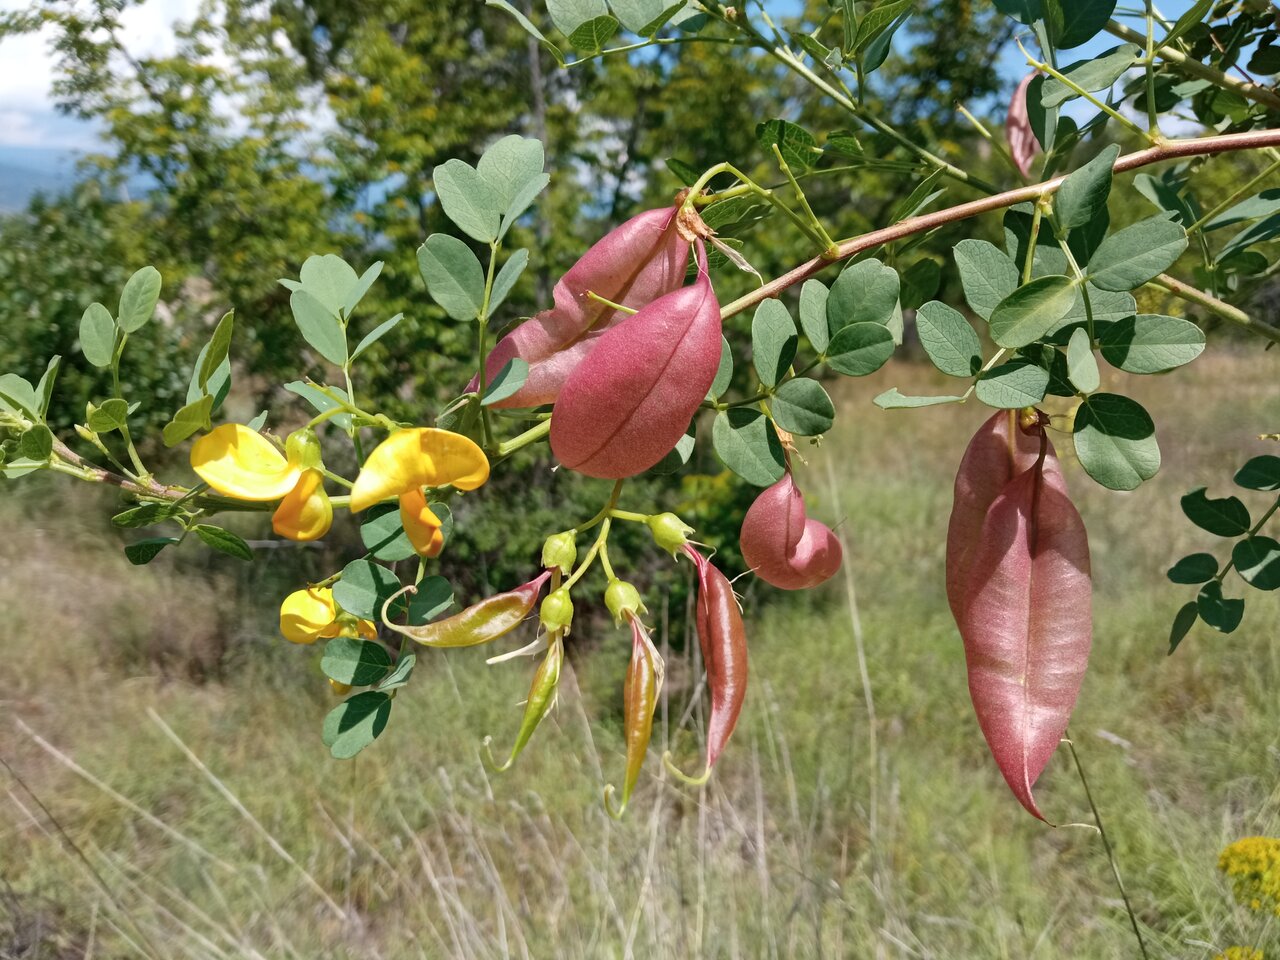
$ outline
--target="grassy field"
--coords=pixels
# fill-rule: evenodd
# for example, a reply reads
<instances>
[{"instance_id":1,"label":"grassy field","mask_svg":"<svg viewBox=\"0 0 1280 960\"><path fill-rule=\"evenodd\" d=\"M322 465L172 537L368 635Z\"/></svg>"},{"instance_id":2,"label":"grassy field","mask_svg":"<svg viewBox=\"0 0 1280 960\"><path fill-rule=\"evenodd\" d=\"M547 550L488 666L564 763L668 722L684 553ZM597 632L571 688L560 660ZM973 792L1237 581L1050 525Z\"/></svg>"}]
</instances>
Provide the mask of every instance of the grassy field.
<instances>
[{"instance_id":1,"label":"grassy field","mask_svg":"<svg viewBox=\"0 0 1280 960\"><path fill-rule=\"evenodd\" d=\"M753 674L744 720L712 783L698 791L671 784L655 755L667 741L694 767L699 710L687 717L697 667L673 653L656 750L625 822L604 815L599 792L623 767L618 705L627 644L614 632L576 650L557 710L511 773L488 774L477 749L485 733L509 744L528 681L528 662L486 668L483 652L425 655L382 740L354 761L330 761L316 733L332 700L317 671L318 650L285 649L271 622L285 583L274 577L236 583L216 560L202 577L133 569L102 538L102 511L87 503L6 495L0 556L4 688L0 688L0 804L0 957L383 958L1100 958L1140 956L1097 832L1084 827L1047 828L1021 812L989 759L968 702L962 650L943 595L944 538L954 467L984 412L974 406L884 414L868 398L895 383L907 394L938 387L921 368L898 365L838 398L849 413L800 474L816 514L843 521L850 577L799 598L746 590ZM1156 479L1130 495L1103 491L1067 460L1068 481L1090 530L1096 586L1095 651L1072 731L1152 957L1206 959L1233 944L1280 952L1280 922L1237 906L1216 865L1218 850L1236 837L1280 831L1280 597L1250 591L1244 626L1229 637L1198 627L1172 659L1164 655L1172 615L1193 591L1167 583L1163 571L1181 554L1216 546L1179 514L1178 495L1200 484L1223 496L1239 463L1274 446L1254 437L1280 428L1276 359L1217 352L1173 377L1115 380L1149 407L1158 424L1165 465ZM1059 751L1036 791L1047 816L1064 823L1092 822L1088 802L1065 750Z\"/></svg>"}]
</instances>

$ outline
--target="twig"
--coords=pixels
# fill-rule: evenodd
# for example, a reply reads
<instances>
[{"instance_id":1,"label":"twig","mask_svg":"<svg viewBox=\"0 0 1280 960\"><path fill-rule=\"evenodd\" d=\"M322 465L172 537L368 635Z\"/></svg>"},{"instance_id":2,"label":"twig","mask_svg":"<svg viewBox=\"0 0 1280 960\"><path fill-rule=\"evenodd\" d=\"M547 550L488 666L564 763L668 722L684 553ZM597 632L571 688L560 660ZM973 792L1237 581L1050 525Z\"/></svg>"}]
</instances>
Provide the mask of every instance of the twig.
<instances>
[{"instance_id":1,"label":"twig","mask_svg":"<svg viewBox=\"0 0 1280 960\"><path fill-rule=\"evenodd\" d=\"M815 275L826 267L871 249L952 223L1025 202L1034 202L1057 191L1065 179L1065 175L1041 183L1014 189L920 216L909 218L898 223L839 243L836 257L821 256L810 260L757 289L722 307L721 316L726 319L752 307ZM1280 130L1262 130L1199 138L1173 140L1119 157L1113 168L1118 174L1167 160L1196 156L1207 156L1280 145Z\"/></svg>"},{"instance_id":2,"label":"twig","mask_svg":"<svg viewBox=\"0 0 1280 960\"><path fill-rule=\"evenodd\" d=\"M1280 96L1273 91L1257 84L1238 80L1202 63L1171 46L1157 45L1154 53L1184 72L1199 79L1207 80L1216 85L1232 91L1245 98L1264 105L1274 110L1280 110ZM1147 43L1145 35L1115 21L1110 21L1104 29L1116 37L1143 46Z\"/></svg>"},{"instance_id":3,"label":"twig","mask_svg":"<svg viewBox=\"0 0 1280 960\"><path fill-rule=\"evenodd\" d=\"M1219 317L1250 331L1275 343L1280 343L1280 330L1251 317L1243 311L1173 277L1163 274L1148 282L1152 285L1159 287L1187 301L1203 307Z\"/></svg>"}]
</instances>

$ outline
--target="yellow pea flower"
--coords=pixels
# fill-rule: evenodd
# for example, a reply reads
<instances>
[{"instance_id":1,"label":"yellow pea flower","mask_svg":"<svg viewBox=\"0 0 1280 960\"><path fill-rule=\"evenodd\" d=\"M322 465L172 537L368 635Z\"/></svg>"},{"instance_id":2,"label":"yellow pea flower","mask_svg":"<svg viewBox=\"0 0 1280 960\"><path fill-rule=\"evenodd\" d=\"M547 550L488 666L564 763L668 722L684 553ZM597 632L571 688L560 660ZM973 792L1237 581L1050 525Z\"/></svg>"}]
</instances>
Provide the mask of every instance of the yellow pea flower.
<instances>
[{"instance_id":1,"label":"yellow pea flower","mask_svg":"<svg viewBox=\"0 0 1280 960\"><path fill-rule=\"evenodd\" d=\"M329 588L314 587L290 593L280 605L280 630L285 639L296 644L310 644L321 638L330 638L338 635L342 625L337 623L338 609Z\"/></svg>"},{"instance_id":2,"label":"yellow pea flower","mask_svg":"<svg viewBox=\"0 0 1280 960\"><path fill-rule=\"evenodd\" d=\"M280 630L285 639L296 644L311 644L320 639L327 639L343 635L356 636L368 640L377 639L377 627L369 620L358 620L353 623L348 615L345 620L333 597L332 590L326 587L311 587L290 593L280 605Z\"/></svg>"},{"instance_id":3,"label":"yellow pea flower","mask_svg":"<svg viewBox=\"0 0 1280 960\"><path fill-rule=\"evenodd\" d=\"M191 448L191 467L214 491L225 496L256 502L282 501L273 515L273 528L280 536L299 541L315 540L327 534L332 522L332 505L323 487L319 445L312 431L298 430L288 438L285 456L263 436L243 425L225 423L196 441Z\"/></svg>"},{"instance_id":4,"label":"yellow pea flower","mask_svg":"<svg viewBox=\"0 0 1280 960\"><path fill-rule=\"evenodd\" d=\"M473 490L487 482L490 464L481 448L467 437L448 431L432 428L415 428L395 432L372 451L357 477L351 493L350 505L353 512L359 512L383 500L407 494L424 487L439 487L451 485L463 490Z\"/></svg>"},{"instance_id":5,"label":"yellow pea flower","mask_svg":"<svg viewBox=\"0 0 1280 960\"><path fill-rule=\"evenodd\" d=\"M372 451L356 479L351 495L351 510L356 513L391 497L398 497L402 525L416 552L423 557L437 557L444 545L441 522L428 505L422 488L451 485L463 490L474 490L488 480L489 464L481 448L468 438L453 432L431 428L398 430Z\"/></svg>"}]
</instances>

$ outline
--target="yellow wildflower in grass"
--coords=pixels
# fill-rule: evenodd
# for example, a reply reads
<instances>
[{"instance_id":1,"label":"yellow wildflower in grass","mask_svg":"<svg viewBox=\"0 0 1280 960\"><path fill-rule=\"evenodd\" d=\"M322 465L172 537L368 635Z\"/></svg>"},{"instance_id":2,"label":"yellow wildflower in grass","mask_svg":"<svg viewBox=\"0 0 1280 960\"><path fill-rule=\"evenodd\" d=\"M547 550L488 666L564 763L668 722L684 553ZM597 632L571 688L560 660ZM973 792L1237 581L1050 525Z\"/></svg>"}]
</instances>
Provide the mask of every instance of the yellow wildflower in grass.
<instances>
[{"instance_id":1,"label":"yellow wildflower in grass","mask_svg":"<svg viewBox=\"0 0 1280 960\"><path fill-rule=\"evenodd\" d=\"M1262 837L1258 836L1240 839L1226 847L1220 854L1218 868L1232 880L1234 895L1238 902L1252 910L1271 912L1280 917L1280 838Z\"/></svg>"},{"instance_id":2,"label":"yellow wildflower in grass","mask_svg":"<svg viewBox=\"0 0 1280 960\"><path fill-rule=\"evenodd\" d=\"M289 436L285 456L265 437L241 424L223 424L193 443L190 456L192 468L215 492L233 498L257 502L281 501L273 516L273 528L280 536L299 541L315 540L325 535L331 526L333 514L332 505L323 487L319 445L312 430L300 430Z\"/></svg>"},{"instance_id":3,"label":"yellow wildflower in grass","mask_svg":"<svg viewBox=\"0 0 1280 960\"><path fill-rule=\"evenodd\" d=\"M473 490L487 482L490 464L481 448L468 438L448 431L431 428L416 428L396 431L372 451L362 467L351 492L351 510L358 512L392 497L398 497L402 524L413 547L420 556L435 557L444 545L440 519L429 509L422 487L439 487L450 485L462 490Z\"/></svg>"},{"instance_id":4,"label":"yellow wildflower in grass","mask_svg":"<svg viewBox=\"0 0 1280 960\"><path fill-rule=\"evenodd\" d=\"M1228 948L1223 952L1216 955L1212 960L1265 960L1262 951L1249 947L1233 946Z\"/></svg>"},{"instance_id":5,"label":"yellow wildflower in grass","mask_svg":"<svg viewBox=\"0 0 1280 960\"><path fill-rule=\"evenodd\" d=\"M280 606L280 630L285 639L296 644L311 644L319 640L345 635L371 640L377 637L376 625L366 620L356 620L348 615L344 615L333 599L332 590L326 587L312 587L289 594Z\"/></svg>"}]
</instances>

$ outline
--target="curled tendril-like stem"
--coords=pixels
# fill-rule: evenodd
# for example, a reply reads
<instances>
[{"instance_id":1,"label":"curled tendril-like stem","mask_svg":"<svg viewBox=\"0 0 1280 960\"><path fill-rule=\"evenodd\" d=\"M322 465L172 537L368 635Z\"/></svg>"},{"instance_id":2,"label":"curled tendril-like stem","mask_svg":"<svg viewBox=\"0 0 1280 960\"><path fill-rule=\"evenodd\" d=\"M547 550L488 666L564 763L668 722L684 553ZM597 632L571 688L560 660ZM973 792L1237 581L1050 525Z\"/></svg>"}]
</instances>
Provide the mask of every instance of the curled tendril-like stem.
<instances>
[{"instance_id":1,"label":"curled tendril-like stem","mask_svg":"<svg viewBox=\"0 0 1280 960\"><path fill-rule=\"evenodd\" d=\"M712 772L712 767L708 765L701 776L697 777L690 776L678 768L675 764L670 751L663 751L662 760L665 768L675 777L682 782L690 786L701 787L708 783Z\"/></svg>"},{"instance_id":2,"label":"curled tendril-like stem","mask_svg":"<svg viewBox=\"0 0 1280 960\"><path fill-rule=\"evenodd\" d=\"M394 632L409 636L403 627L391 622L387 613L391 604L406 594L416 595L417 585L410 584L388 597L381 606L380 613L380 619L382 624Z\"/></svg>"},{"instance_id":3,"label":"curled tendril-like stem","mask_svg":"<svg viewBox=\"0 0 1280 960\"><path fill-rule=\"evenodd\" d=\"M613 797L616 791L613 784L607 784L603 791L603 804L608 815L615 821L621 822L628 805L625 801L620 807L615 807L613 803Z\"/></svg>"},{"instance_id":4,"label":"curled tendril-like stem","mask_svg":"<svg viewBox=\"0 0 1280 960\"><path fill-rule=\"evenodd\" d=\"M492 771L496 773L502 773L509 769L513 763L515 759L514 755L510 757L503 763L498 763L494 757L492 750L493 738L491 735L487 735L482 742L483 754L483 759L487 767Z\"/></svg>"}]
</instances>

